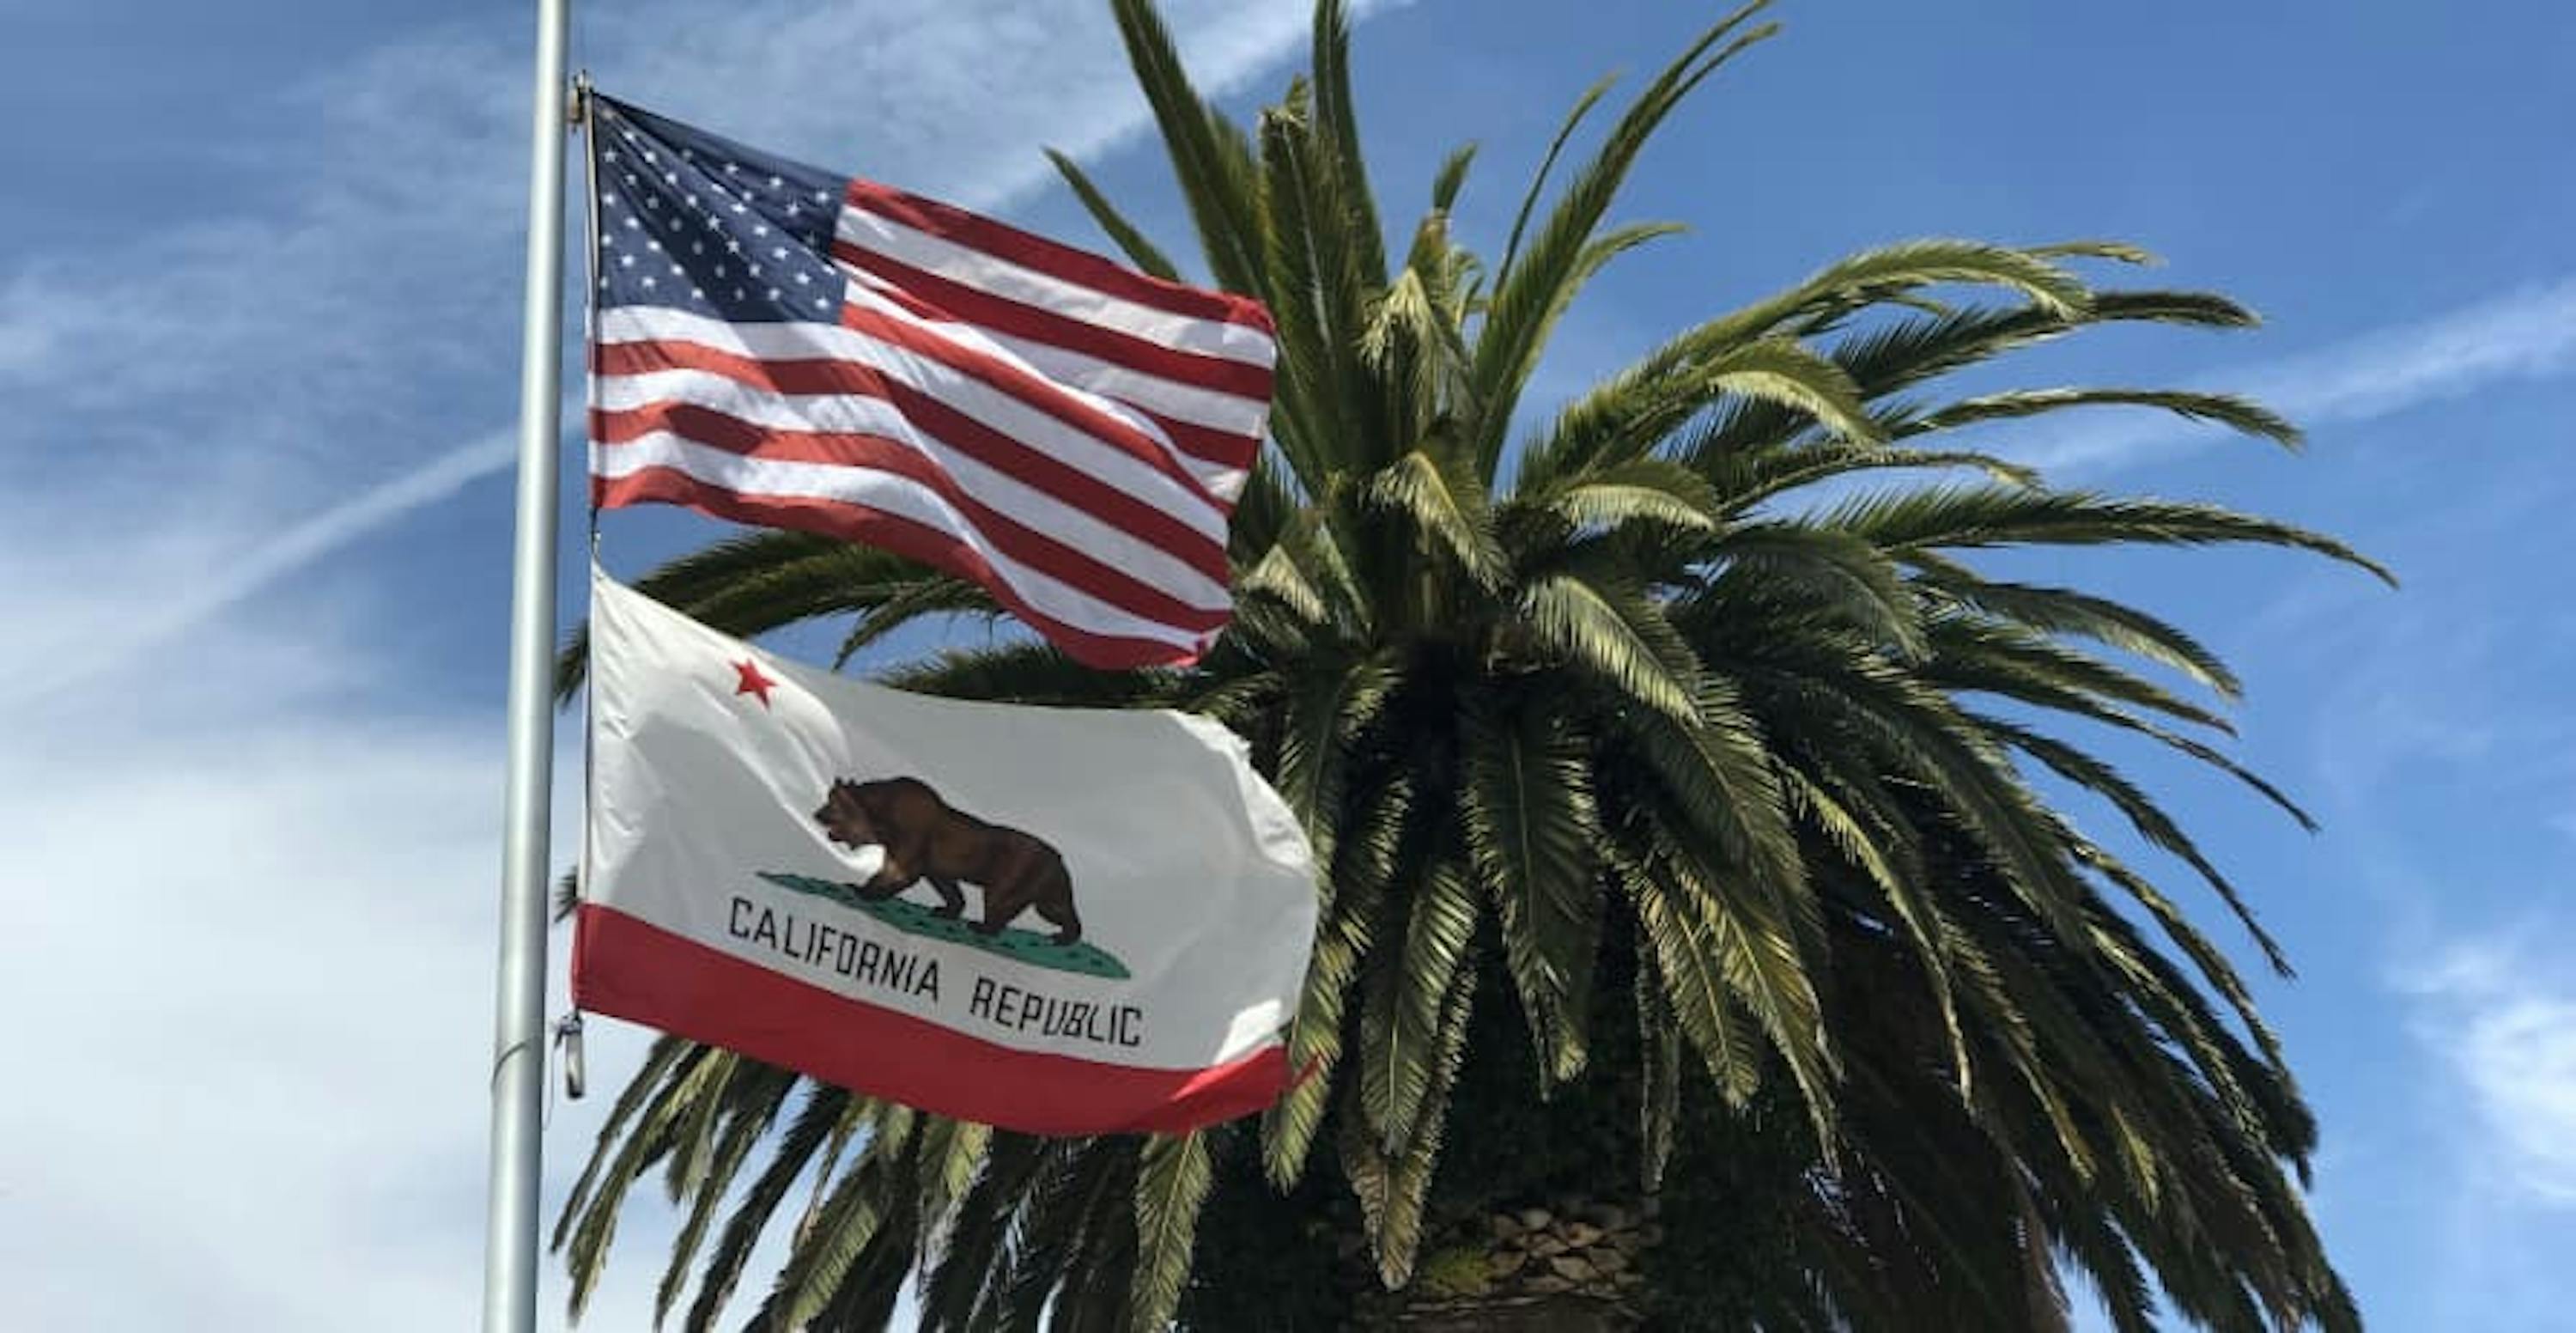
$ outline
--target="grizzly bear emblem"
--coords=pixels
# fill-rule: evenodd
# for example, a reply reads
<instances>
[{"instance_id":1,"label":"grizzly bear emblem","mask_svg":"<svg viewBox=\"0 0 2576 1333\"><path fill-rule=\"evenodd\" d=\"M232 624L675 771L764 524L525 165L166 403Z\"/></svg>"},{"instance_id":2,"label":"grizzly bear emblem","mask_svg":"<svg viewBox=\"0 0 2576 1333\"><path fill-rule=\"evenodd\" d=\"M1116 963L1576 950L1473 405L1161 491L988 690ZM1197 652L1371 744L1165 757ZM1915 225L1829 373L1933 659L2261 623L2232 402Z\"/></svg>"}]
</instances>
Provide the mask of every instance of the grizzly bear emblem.
<instances>
[{"instance_id":1,"label":"grizzly bear emblem","mask_svg":"<svg viewBox=\"0 0 2576 1333\"><path fill-rule=\"evenodd\" d=\"M926 878L941 897L938 916L962 917L966 903L960 885L971 882L983 891L983 916L972 928L982 935L996 935L1027 909L1059 928L1053 942L1070 945L1082 936L1070 878L1060 853L1047 842L1022 830L993 824L951 807L929 785L910 777L865 782L836 780L813 816L831 840L854 850L875 845L885 853L881 867L858 891L868 901L884 901Z\"/></svg>"}]
</instances>

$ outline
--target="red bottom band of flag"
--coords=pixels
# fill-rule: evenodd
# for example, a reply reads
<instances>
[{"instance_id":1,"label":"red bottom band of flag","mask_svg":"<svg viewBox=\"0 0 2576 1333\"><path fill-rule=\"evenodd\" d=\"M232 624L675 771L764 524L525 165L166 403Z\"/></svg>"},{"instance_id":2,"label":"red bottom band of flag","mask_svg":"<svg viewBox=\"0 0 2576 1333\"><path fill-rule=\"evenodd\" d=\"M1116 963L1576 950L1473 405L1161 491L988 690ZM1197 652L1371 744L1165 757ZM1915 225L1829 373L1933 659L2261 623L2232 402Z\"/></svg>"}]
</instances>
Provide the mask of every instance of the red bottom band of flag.
<instances>
[{"instance_id":1,"label":"red bottom band of flag","mask_svg":"<svg viewBox=\"0 0 2576 1333\"><path fill-rule=\"evenodd\" d=\"M1013 1049L796 980L599 904L584 903L577 917L572 970L573 1001L585 1012L627 1019L935 1114L1028 1133L1067 1135L1184 1130L1264 1110L1288 1085L1285 1051L1275 1043L1225 1065L1195 1069L1144 1068Z\"/></svg>"}]
</instances>

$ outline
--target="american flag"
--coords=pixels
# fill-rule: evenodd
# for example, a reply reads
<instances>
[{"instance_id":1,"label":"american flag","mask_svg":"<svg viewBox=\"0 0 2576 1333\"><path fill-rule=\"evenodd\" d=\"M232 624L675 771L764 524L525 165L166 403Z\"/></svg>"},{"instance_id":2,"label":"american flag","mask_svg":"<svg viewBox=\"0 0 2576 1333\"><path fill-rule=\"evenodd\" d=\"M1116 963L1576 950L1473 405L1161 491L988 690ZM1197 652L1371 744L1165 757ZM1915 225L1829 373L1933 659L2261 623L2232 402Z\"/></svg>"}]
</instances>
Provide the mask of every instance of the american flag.
<instances>
[{"instance_id":1,"label":"american flag","mask_svg":"<svg viewBox=\"0 0 2576 1333\"><path fill-rule=\"evenodd\" d=\"M590 342L593 504L677 503L734 521L819 532L901 553L977 582L1073 658L1101 668L1191 661L1229 618L1227 521L1262 442L1276 350L1268 312L1250 299L1164 281L934 200L797 164L594 94L591 100L597 288Z\"/></svg>"}]
</instances>

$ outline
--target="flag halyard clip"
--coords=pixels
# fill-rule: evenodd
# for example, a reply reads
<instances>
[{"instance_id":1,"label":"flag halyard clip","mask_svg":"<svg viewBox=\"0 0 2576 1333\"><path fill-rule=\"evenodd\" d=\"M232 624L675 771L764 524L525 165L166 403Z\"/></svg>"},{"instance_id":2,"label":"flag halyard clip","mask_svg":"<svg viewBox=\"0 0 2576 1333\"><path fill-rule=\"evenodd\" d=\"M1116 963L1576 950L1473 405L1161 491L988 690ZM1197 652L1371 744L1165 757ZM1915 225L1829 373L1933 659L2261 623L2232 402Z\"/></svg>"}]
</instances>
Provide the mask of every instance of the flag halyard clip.
<instances>
[{"instance_id":1,"label":"flag halyard clip","mask_svg":"<svg viewBox=\"0 0 2576 1333\"><path fill-rule=\"evenodd\" d=\"M581 1100L586 1090L586 1070L583 1041L583 1016L576 1008L555 1023L553 1035L562 1063L565 1096L569 1100Z\"/></svg>"}]
</instances>

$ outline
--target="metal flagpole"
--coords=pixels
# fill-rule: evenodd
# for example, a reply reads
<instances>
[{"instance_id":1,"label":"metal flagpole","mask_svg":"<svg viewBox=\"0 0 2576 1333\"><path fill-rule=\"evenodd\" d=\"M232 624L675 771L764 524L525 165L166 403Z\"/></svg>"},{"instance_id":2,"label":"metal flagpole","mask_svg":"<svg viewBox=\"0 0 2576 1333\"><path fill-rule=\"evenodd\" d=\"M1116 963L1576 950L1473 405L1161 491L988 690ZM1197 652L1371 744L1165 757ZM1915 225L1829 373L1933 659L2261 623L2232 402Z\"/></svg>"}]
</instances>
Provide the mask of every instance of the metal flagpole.
<instances>
[{"instance_id":1,"label":"metal flagpole","mask_svg":"<svg viewBox=\"0 0 2576 1333\"><path fill-rule=\"evenodd\" d=\"M535 1333L536 1319L550 801L552 757L551 684L555 613L565 141L568 133L566 58L569 0L539 0L526 267L511 637L508 683L504 850L491 1115L483 1333Z\"/></svg>"}]
</instances>

